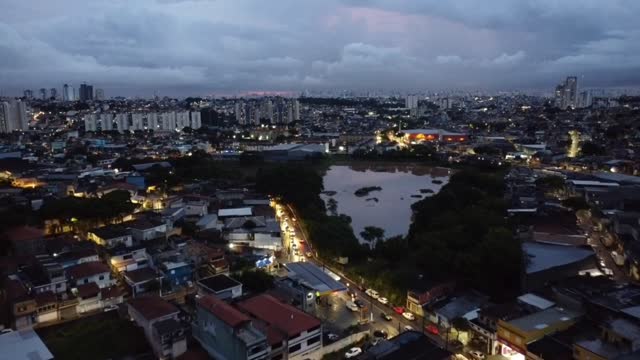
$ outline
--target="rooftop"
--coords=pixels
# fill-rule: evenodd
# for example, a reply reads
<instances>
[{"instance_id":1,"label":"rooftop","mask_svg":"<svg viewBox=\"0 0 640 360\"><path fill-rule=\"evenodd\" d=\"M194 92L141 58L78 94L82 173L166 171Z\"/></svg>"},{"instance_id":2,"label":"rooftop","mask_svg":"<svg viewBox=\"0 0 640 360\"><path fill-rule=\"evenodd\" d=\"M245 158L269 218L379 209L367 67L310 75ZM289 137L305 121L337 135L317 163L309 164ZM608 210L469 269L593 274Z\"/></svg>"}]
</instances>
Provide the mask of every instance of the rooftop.
<instances>
[{"instance_id":1,"label":"rooftop","mask_svg":"<svg viewBox=\"0 0 640 360\"><path fill-rule=\"evenodd\" d=\"M286 333L291 337L296 337L301 333L305 331L309 331L321 325L320 320L290 305L285 304L279 301L270 295L261 294L240 302L236 305L241 309L246 312L270 325Z\"/></svg>"},{"instance_id":2,"label":"rooftop","mask_svg":"<svg viewBox=\"0 0 640 360\"><path fill-rule=\"evenodd\" d=\"M44 237L44 230L42 229L26 226L20 226L22 227L17 227L9 229L5 233L8 240L16 242L30 240L39 239Z\"/></svg>"},{"instance_id":3,"label":"rooftop","mask_svg":"<svg viewBox=\"0 0 640 360\"><path fill-rule=\"evenodd\" d=\"M140 283L152 280L157 278L158 276L153 269L149 267L145 267L130 271L125 271L124 275L127 279L134 283Z\"/></svg>"},{"instance_id":4,"label":"rooftop","mask_svg":"<svg viewBox=\"0 0 640 360\"><path fill-rule=\"evenodd\" d=\"M218 216L221 217L242 216L251 216L252 214L252 208L250 207L245 207L243 208L233 208L219 209L218 212Z\"/></svg>"},{"instance_id":5,"label":"rooftop","mask_svg":"<svg viewBox=\"0 0 640 360\"><path fill-rule=\"evenodd\" d=\"M84 278L104 273L109 273L110 271L109 267L101 262L97 261L93 261L79 264L70 268L65 271L67 271L67 275L73 279L77 279Z\"/></svg>"},{"instance_id":6,"label":"rooftop","mask_svg":"<svg viewBox=\"0 0 640 360\"><path fill-rule=\"evenodd\" d=\"M135 298L129 300L128 304L139 313L148 321L176 313L180 312L177 307L156 295L150 296L143 296Z\"/></svg>"},{"instance_id":7,"label":"rooftop","mask_svg":"<svg viewBox=\"0 0 640 360\"><path fill-rule=\"evenodd\" d=\"M103 227L90 230L89 232L94 234L102 239L109 239L126 236L131 234L128 229L122 226L116 225L108 225Z\"/></svg>"},{"instance_id":8,"label":"rooftop","mask_svg":"<svg viewBox=\"0 0 640 360\"><path fill-rule=\"evenodd\" d=\"M388 360L402 359L405 360L440 360L449 359L451 355L450 352L439 347L430 341L424 334L414 331L406 331L387 341L382 342L368 350L362 357L363 359Z\"/></svg>"},{"instance_id":9,"label":"rooftop","mask_svg":"<svg viewBox=\"0 0 640 360\"><path fill-rule=\"evenodd\" d=\"M205 295L198 299L198 305L202 308L208 311L234 329L244 323L251 321L249 317L227 303L212 295Z\"/></svg>"},{"instance_id":10,"label":"rooftop","mask_svg":"<svg viewBox=\"0 0 640 360\"><path fill-rule=\"evenodd\" d=\"M242 285L241 283L233 279L228 276L223 274L219 274L199 280L198 283L199 284L214 292L219 292L237 286Z\"/></svg>"},{"instance_id":11,"label":"rooftop","mask_svg":"<svg viewBox=\"0 0 640 360\"><path fill-rule=\"evenodd\" d=\"M565 265L581 261L594 256L593 250L586 248L561 245L539 243L525 242L523 248L528 256L530 261L527 267L527 273L530 274Z\"/></svg>"},{"instance_id":12,"label":"rooftop","mask_svg":"<svg viewBox=\"0 0 640 360\"><path fill-rule=\"evenodd\" d=\"M289 263L285 265L290 272L289 277L295 278L316 291L320 292L320 293L346 290L346 286L333 278L316 265L309 262L297 262L293 263Z\"/></svg>"},{"instance_id":13,"label":"rooftop","mask_svg":"<svg viewBox=\"0 0 640 360\"><path fill-rule=\"evenodd\" d=\"M45 360L54 359L53 355L39 337L34 330L20 330L0 335L0 349L2 349L2 354L0 357L4 359L19 360Z\"/></svg>"},{"instance_id":14,"label":"rooftop","mask_svg":"<svg viewBox=\"0 0 640 360\"><path fill-rule=\"evenodd\" d=\"M533 306L541 310L545 310L555 305L555 303L547 300L541 297L531 293L528 293L518 297L518 301L525 304Z\"/></svg>"},{"instance_id":15,"label":"rooftop","mask_svg":"<svg viewBox=\"0 0 640 360\"><path fill-rule=\"evenodd\" d=\"M509 321L507 322L512 326L527 332L530 332L542 330L556 323L570 321L574 320L582 314L573 311L557 307L555 307Z\"/></svg>"}]
</instances>

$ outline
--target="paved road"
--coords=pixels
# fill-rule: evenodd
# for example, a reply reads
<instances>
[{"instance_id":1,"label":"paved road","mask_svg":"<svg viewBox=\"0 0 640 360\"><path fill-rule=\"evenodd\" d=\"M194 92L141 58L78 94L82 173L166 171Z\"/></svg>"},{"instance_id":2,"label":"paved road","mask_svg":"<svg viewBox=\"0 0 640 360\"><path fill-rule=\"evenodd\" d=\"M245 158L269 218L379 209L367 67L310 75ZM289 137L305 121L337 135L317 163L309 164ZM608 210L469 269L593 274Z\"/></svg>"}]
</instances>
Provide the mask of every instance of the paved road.
<instances>
[{"instance_id":1,"label":"paved road","mask_svg":"<svg viewBox=\"0 0 640 360\"><path fill-rule=\"evenodd\" d=\"M385 330L390 337L396 336L399 332L404 331L405 327L410 327L417 331L423 331L424 325L420 317L411 322L398 314L389 306L381 303L367 295L357 284L347 278L337 269L327 266L331 270L339 276L342 283L349 287L349 291L359 299L364 301L368 309L368 313L359 313L350 311L346 306L347 301L351 301L351 295L344 292L330 296L328 307L319 306L316 315L322 320L329 323L329 328L333 327L338 331L356 323L362 319L373 319L367 326L373 330ZM298 221L292 221L299 218L294 208L288 205L283 208L283 218L287 217L289 226L294 228L296 234L295 240L302 240L306 251L315 254L308 238L308 234ZM424 333L440 346L444 347L445 342L441 337L428 333ZM322 261L314 256L305 260L314 263L320 267L324 267ZM384 312L392 317L391 321L384 320L381 316ZM300 257L290 256L290 261L300 261L304 254ZM289 242L293 238L286 235L285 246L290 246ZM302 246L299 241L298 247Z\"/></svg>"}]
</instances>

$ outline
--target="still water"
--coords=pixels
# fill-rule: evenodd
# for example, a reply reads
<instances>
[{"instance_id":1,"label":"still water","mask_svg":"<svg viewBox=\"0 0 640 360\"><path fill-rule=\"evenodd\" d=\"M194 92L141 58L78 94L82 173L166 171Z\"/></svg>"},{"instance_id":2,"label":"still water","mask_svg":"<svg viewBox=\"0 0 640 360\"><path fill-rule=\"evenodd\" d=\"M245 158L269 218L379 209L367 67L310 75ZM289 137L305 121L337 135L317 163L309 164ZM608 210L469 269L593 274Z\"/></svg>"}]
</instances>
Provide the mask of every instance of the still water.
<instances>
[{"instance_id":1,"label":"still water","mask_svg":"<svg viewBox=\"0 0 640 360\"><path fill-rule=\"evenodd\" d=\"M448 181L450 173L449 169L407 164L357 164L347 166L339 165L331 166L323 178L325 191L321 196L326 203L332 198L337 201L336 213L350 216L355 235L364 242L359 233L367 226L376 226L384 229L386 238L397 235L406 235L410 226L412 213L411 204L438 192ZM380 191L372 191L363 196L355 196L355 191L365 187L381 187ZM429 189L434 193L428 193Z\"/></svg>"}]
</instances>

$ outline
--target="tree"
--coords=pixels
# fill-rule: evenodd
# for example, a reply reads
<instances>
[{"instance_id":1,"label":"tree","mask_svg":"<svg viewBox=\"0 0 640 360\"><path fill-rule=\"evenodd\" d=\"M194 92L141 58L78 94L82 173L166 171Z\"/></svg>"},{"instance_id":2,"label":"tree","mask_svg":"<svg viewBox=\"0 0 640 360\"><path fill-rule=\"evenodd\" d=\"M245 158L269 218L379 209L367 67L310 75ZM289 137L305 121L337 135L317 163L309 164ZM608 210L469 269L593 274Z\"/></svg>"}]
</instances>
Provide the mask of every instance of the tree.
<instances>
[{"instance_id":1,"label":"tree","mask_svg":"<svg viewBox=\"0 0 640 360\"><path fill-rule=\"evenodd\" d=\"M384 233L385 233L384 229L378 227L372 226L366 226L362 232L360 232L361 237L366 241L370 243L374 242L374 244L384 239Z\"/></svg>"},{"instance_id":2,"label":"tree","mask_svg":"<svg viewBox=\"0 0 640 360\"><path fill-rule=\"evenodd\" d=\"M242 226L242 227L246 229L253 229L257 227L257 224L252 220L246 220Z\"/></svg>"},{"instance_id":3,"label":"tree","mask_svg":"<svg viewBox=\"0 0 640 360\"><path fill-rule=\"evenodd\" d=\"M258 269L252 270L245 270L232 276L246 287L249 290L255 293L261 293L273 288L274 286L274 277L262 270Z\"/></svg>"},{"instance_id":4,"label":"tree","mask_svg":"<svg viewBox=\"0 0 640 360\"><path fill-rule=\"evenodd\" d=\"M582 210L589 209L590 207L586 200L582 197L581 196L577 196L575 197L571 197L566 199L562 201L563 206L568 207L574 210Z\"/></svg>"},{"instance_id":5,"label":"tree","mask_svg":"<svg viewBox=\"0 0 640 360\"><path fill-rule=\"evenodd\" d=\"M546 191L558 191L564 189L565 185L565 179L560 176L551 175L553 176L547 176L539 178L535 181L536 186Z\"/></svg>"}]
</instances>

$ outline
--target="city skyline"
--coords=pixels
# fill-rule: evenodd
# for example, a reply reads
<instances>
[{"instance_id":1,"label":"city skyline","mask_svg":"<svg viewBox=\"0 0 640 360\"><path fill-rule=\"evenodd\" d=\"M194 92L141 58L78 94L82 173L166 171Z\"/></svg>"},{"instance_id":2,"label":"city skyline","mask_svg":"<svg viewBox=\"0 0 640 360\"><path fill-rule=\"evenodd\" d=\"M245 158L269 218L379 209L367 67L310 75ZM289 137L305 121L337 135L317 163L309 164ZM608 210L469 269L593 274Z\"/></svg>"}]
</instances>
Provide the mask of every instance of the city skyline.
<instances>
[{"instance_id":1,"label":"city skyline","mask_svg":"<svg viewBox=\"0 0 640 360\"><path fill-rule=\"evenodd\" d=\"M59 88L66 83L76 86L86 81L104 88L110 95L148 96L156 92L172 96L197 95L254 91L292 91L332 89L375 89L414 90L465 89L508 90L551 89L563 77L575 75L584 87L633 87L640 84L638 73L640 49L637 45L640 35L633 16L640 10L640 4L628 1L566 1L561 3L545 0L522 2L496 1L489 9L468 0L437 2L332 0L307 2L281 1L275 3L216 1L145 0L133 3L120 1L108 2L65 0L54 4L34 0L10 2L0 17L0 47L5 49L0 77L3 94L20 95L24 89Z\"/></svg>"}]
</instances>

